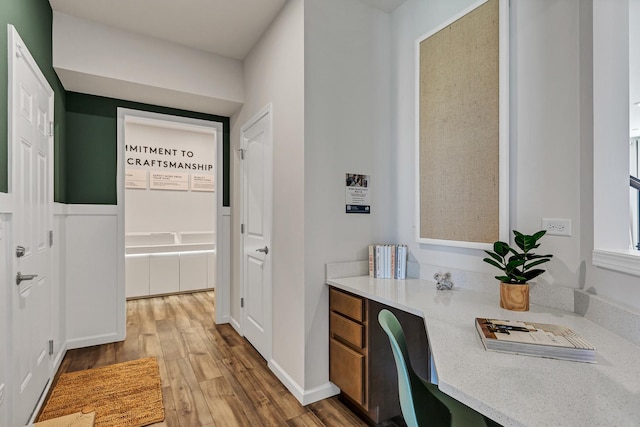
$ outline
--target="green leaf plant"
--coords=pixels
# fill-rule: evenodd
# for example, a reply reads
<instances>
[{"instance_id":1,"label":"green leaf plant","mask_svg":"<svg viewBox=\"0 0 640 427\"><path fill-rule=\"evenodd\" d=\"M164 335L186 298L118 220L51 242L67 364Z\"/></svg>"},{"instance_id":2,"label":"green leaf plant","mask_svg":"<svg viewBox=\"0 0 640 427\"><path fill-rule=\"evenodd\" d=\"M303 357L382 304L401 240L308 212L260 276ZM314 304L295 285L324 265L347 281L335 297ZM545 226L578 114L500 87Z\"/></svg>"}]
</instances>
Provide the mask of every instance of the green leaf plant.
<instances>
[{"instance_id":1,"label":"green leaf plant","mask_svg":"<svg viewBox=\"0 0 640 427\"><path fill-rule=\"evenodd\" d=\"M485 251L491 258L482 259L505 273L494 277L504 283L515 284L524 284L546 271L540 268L534 269L533 268L549 261L554 255L536 255L530 251L539 247L538 240L546 234L546 230L542 230L532 235L525 235L513 229L515 243L517 248L510 247L508 243L498 241L494 243L493 247L494 251Z\"/></svg>"}]
</instances>

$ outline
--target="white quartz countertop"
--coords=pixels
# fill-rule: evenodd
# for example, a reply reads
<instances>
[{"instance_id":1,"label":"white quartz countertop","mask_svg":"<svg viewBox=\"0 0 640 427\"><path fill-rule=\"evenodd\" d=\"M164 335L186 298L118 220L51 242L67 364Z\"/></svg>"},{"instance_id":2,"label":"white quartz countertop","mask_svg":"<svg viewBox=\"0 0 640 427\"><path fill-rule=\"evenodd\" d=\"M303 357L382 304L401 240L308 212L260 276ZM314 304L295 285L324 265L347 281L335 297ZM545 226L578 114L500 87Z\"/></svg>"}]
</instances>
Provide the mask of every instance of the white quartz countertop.
<instances>
[{"instance_id":1,"label":"white quartz countertop","mask_svg":"<svg viewBox=\"0 0 640 427\"><path fill-rule=\"evenodd\" d=\"M579 315L542 306L531 305L529 312L517 312L500 309L497 286L495 295L459 288L449 291L437 291L434 283L416 279L401 280L377 279L362 276L326 280L329 285L423 317L435 364L440 390L505 426L640 426L640 348ZM475 328L475 317L484 317L566 325L582 336L597 348L597 364L592 364L486 351Z\"/></svg>"}]
</instances>

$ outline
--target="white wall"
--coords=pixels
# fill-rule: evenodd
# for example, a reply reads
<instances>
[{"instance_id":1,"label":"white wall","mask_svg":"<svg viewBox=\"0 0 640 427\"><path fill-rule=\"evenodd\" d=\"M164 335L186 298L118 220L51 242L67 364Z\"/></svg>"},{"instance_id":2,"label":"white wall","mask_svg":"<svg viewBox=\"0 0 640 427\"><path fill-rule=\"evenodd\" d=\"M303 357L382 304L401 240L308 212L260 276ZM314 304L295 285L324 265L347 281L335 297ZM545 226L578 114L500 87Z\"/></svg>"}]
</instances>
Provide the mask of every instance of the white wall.
<instances>
[{"instance_id":1,"label":"white wall","mask_svg":"<svg viewBox=\"0 0 640 427\"><path fill-rule=\"evenodd\" d=\"M215 231L216 211L216 193L188 190L184 191L152 189L148 188L125 188L125 232L160 232ZM179 172L189 174L201 174L216 175L216 136L213 130L209 133L129 122L125 124L125 145L132 147L157 147L178 151L176 156L153 155L131 151L125 151L125 169L139 169L149 173L154 172ZM136 166L134 161L138 159L142 161L147 160L167 161L182 163L195 163L204 167L212 166L211 170L193 170L172 168ZM193 152L193 157L182 156L181 152ZM134 165L128 165L129 158Z\"/></svg>"},{"instance_id":2,"label":"white wall","mask_svg":"<svg viewBox=\"0 0 640 427\"><path fill-rule=\"evenodd\" d=\"M474 3L474 0L457 0L453 1L437 0L426 1L408 0L391 14L391 63L393 64L391 78L391 139L395 143L391 155L393 160L391 179L392 187L397 198L394 207L397 227L395 239L401 243L409 245L411 261L452 269L453 268L480 271L484 268L478 258L478 251L415 244L415 166L415 61L415 44L416 40Z\"/></svg>"},{"instance_id":3,"label":"white wall","mask_svg":"<svg viewBox=\"0 0 640 427\"><path fill-rule=\"evenodd\" d=\"M121 99L227 116L232 115L241 105L244 99L242 77L242 65L239 61L185 47L175 44L117 29L60 13L53 12L53 65L66 90Z\"/></svg>"},{"instance_id":4,"label":"white wall","mask_svg":"<svg viewBox=\"0 0 640 427\"><path fill-rule=\"evenodd\" d=\"M572 237L546 236L543 241L542 250L557 254L548 271L540 280L577 287L578 281L580 236L579 185L579 116L580 96L578 82L578 2L557 1L511 2L510 66L511 70L510 107L510 228L530 233L540 230L542 217L573 219L574 232ZM482 260L483 251L414 244L414 207L415 169L413 160L415 143L415 70L414 47L417 39L453 15L471 5L474 1L436 2L409 0L392 14L393 53L392 63L397 64L393 74L393 90L396 94L393 105L393 139L397 141L396 190L399 195L397 207L399 240L410 244L411 258L420 263L444 268L494 273Z\"/></svg>"},{"instance_id":5,"label":"white wall","mask_svg":"<svg viewBox=\"0 0 640 427\"><path fill-rule=\"evenodd\" d=\"M640 306L640 288L637 277L593 267L591 262L594 228L594 198L607 199L614 193L608 186L594 188L593 105L617 117L612 101L592 102L592 67L601 68L611 64L610 60L592 60L591 43L591 15L589 2L561 0L545 0L533 2L511 2L510 28L510 228L532 233L541 228L540 220L544 217L572 219L573 233L572 237L544 236L541 250L555 255L539 282L585 289L637 310ZM411 258L421 264L423 277L429 278L433 271L449 269L463 281L467 272L477 272L476 280L492 280L495 271L482 261L483 252L413 244L414 226L414 85L414 43L417 38L449 17L472 4L471 0L447 1L428 1L408 0L392 14L393 63L397 64L392 75L393 140L397 142L394 170L396 176L398 241L410 243ZM604 82L603 93L626 93L624 79L612 78ZM594 157L604 159L612 155L611 148L604 147ZM627 226L624 219L615 221L618 230ZM625 38L621 32L614 30L608 35ZM602 13L594 13L594 20L603 19ZM624 17L618 16L616 23L624 22ZM628 192L626 182L620 191ZM614 170L609 167L607 177ZM596 202L603 206L612 204Z\"/></svg>"},{"instance_id":6,"label":"white wall","mask_svg":"<svg viewBox=\"0 0 640 427\"><path fill-rule=\"evenodd\" d=\"M392 190L394 147L390 131L391 95L389 84L392 64L390 56L390 15L356 0L306 0L305 5L305 56L304 215L305 219L304 256L305 390L311 390L323 386L328 380L328 289L325 284L324 265L329 262L365 259L369 243L390 243L395 219L393 207L398 194ZM345 214L345 177L345 173L370 174L371 214Z\"/></svg>"},{"instance_id":7,"label":"white wall","mask_svg":"<svg viewBox=\"0 0 640 427\"><path fill-rule=\"evenodd\" d=\"M587 182L592 198L593 215L591 224L587 224L585 232L591 232L589 241L584 242L583 251L587 260L586 278L584 288L588 291L617 302L640 312L640 277L595 267L590 262L593 249L625 249L629 243L628 237L628 170L618 165L628 165L628 103L629 77L628 72L629 56L628 52L627 1L594 0L593 5L593 123L592 156L593 171ZM634 264L638 264L640 260L636 257Z\"/></svg>"},{"instance_id":8,"label":"white wall","mask_svg":"<svg viewBox=\"0 0 640 427\"><path fill-rule=\"evenodd\" d=\"M303 0L290 0L283 8L277 17L244 61L244 75L245 104L237 115L232 118L231 134L232 154L232 179L235 184L240 182L238 150L240 141L240 128L252 117L270 102L273 108L273 208L272 247L269 254L272 258L273 310L273 360L290 380L288 386L296 394L304 385L304 317L305 307L301 303L304 299L304 160L304 45L303 17L304 5ZM232 249L233 259L231 296L231 316L234 322L240 322L240 282L237 274L240 270L240 210L240 190L237 185L232 185Z\"/></svg>"}]
</instances>

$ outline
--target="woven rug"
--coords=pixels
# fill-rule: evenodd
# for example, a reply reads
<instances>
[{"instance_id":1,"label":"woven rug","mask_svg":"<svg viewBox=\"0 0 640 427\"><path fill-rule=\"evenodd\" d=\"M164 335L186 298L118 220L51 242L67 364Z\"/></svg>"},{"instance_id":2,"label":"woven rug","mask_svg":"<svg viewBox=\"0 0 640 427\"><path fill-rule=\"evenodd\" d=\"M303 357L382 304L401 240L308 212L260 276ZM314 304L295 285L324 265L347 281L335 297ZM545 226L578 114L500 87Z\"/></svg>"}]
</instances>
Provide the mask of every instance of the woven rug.
<instances>
[{"instance_id":1,"label":"woven rug","mask_svg":"<svg viewBox=\"0 0 640 427\"><path fill-rule=\"evenodd\" d=\"M79 412L84 408L91 407L95 409L95 427L140 427L164 420L164 411L158 363L156 358L151 357L82 371L65 373L60 376L37 421L42 421Z\"/></svg>"},{"instance_id":2,"label":"woven rug","mask_svg":"<svg viewBox=\"0 0 640 427\"><path fill-rule=\"evenodd\" d=\"M34 426L37 427L94 427L95 417L95 412L91 411L86 413L80 412L72 414L35 423Z\"/></svg>"}]
</instances>

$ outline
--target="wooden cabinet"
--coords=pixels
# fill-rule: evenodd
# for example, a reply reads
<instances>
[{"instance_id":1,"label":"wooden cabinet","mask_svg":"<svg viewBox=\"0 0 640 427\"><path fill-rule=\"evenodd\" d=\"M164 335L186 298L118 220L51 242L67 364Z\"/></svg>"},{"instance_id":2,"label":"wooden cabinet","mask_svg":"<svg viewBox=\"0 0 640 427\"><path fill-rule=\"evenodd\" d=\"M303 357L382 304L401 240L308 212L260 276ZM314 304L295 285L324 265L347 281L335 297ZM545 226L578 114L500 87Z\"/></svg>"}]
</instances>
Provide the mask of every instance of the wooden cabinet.
<instances>
[{"instance_id":1,"label":"wooden cabinet","mask_svg":"<svg viewBox=\"0 0 640 427\"><path fill-rule=\"evenodd\" d=\"M425 379L429 379L429 349L423 319L365 298L331 287L329 300L330 338L330 380L341 389L341 395L351 408L374 424L382 423L401 414L398 396L397 379L395 364L388 339L377 320L378 313L385 307L394 313L402 325L406 335L413 366L417 373Z\"/></svg>"}]
</instances>

